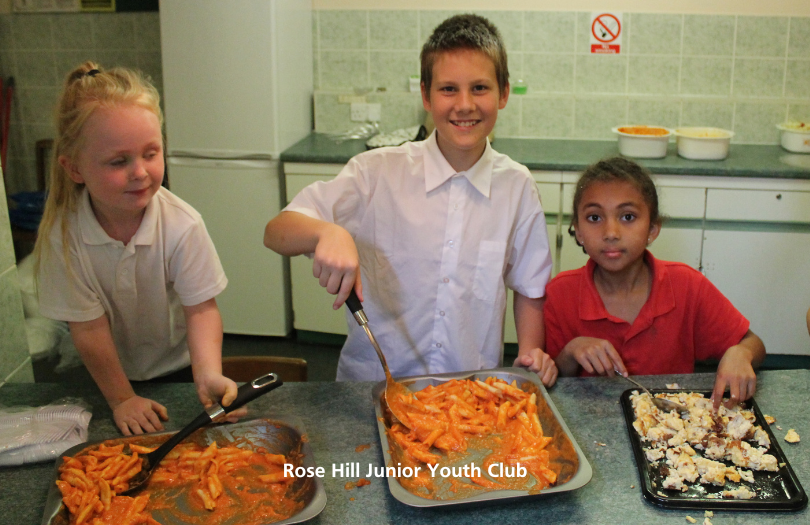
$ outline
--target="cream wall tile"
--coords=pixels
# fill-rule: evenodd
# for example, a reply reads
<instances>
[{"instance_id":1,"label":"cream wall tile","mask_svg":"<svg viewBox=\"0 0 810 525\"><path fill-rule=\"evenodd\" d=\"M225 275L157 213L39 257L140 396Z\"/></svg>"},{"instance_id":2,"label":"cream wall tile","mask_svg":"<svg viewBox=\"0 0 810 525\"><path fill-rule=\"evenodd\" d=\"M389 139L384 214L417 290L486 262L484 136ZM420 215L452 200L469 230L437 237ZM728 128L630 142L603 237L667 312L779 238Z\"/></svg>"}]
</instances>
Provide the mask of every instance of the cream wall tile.
<instances>
[{"instance_id":1,"label":"cream wall tile","mask_svg":"<svg viewBox=\"0 0 810 525\"><path fill-rule=\"evenodd\" d=\"M497 122L495 129L495 136L513 137L520 136L520 128L522 109L522 103L526 96L511 94L506 107L498 112Z\"/></svg>"},{"instance_id":2,"label":"cream wall tile","mask_svg":"<svg viewBox=\"0 0 810 525\"><path fill-rule=\"evenodd\" d=\"M641 124L662 126L672 129L678 127L680 119L681 104L678 100L657 99L631 99L628 108L628 116L627 123L632 124Z\"/></svg>"},{"instance_id":3,"label":"cream wall tile","mask_svg":"<svg viewBox=\"0 0 810 525\"><path fill-rule=\"evenodd\" d=\"M372 51L369 55L370 83L372 87L385 87L388 91L399 92L406 92L409 88L409 76L419 74L419 59L416 51Z\"/></svg>"},{"instance_id":4,"label":"cream wall tile","mask_svg":"<svg viewBox=\"0 0 810 525\"><path fill-rule=\"evenodd\" d=\"M810 121L810 103L798 103L796 104L789 104L788 109L788 120Z\"/></svg>"},{"instance_id":5,"label":"cream wall tile","mask_svg":"<svg viewBox=\"0 0 810 525\"><path fill-rule=\"evenodd\" d=\"M480 11L476 13L484 17L494 24L500 33L503 42L508 53L524 51L523 36L523 13L518 11Z\"/></svg>"},{"instance_id":6,"label":"cream wall tile","mask_svg":"<svg viewBox=\"0 0 810 525\"><path fill-rule=\"evenodd\" d=\"M576 60L575 93L625 93L627 84L627 70L628 64L627 57L623 55L618 56L610 55L577 55Z\"/></svg>"},{"instance_id":7,"label":"cream wall tile","mask_svg":"<svg viewBox=\"0 0 810 525\"><path fill-rule=\"evenodd\" d=\"M575 51L575 44L576 14L572 12L525 12L524 16L523 35L523 45L524 51L546 53L571 53Z\"/></svg>"},{"instance_id":8,"label":"cream wall tile","mask_svg":"<svg viewBox=\"0 0 810 525\"><path fill-rule=\"evenodd\" d=\"M627 122L627 100L622 97L620 98L577 98L575 110L574 138L583 139L615 139L611 131L618 123Z\"/></svg>"},{"instance_id":9,"label":"cream wall tile","mask_svg":"<svg viewBox=\"0 0 810 525\"><path fill-rule=\"evenodd\" d=\"M689 55L732 56L734 51L735 17L730 16L684 15L683 55Z\"/></svg>"},{"instance_id":10,"label":"cream wall tile","mask_svg":"<svg viewBox=\"0 0 810 525\"><path fill-rule=\"evenodd\" d=\"M716 127L724 129L731 130L733 125L734 113L734 104L727 101L685 100L682 104L681 120L680 125L685 126Z\"/></svg>"},{"instance_id":11,"label":"cream wall tile","mask_svg":"<svg viewBox=\"0 0 810 525\"><path fill-rule=\"evenodd\" d=\"M735 105L735 121L734 128L735 134L734 143L759 144L772 144L778 141L779 135L775 125L784 121L786 110L786 105L782 103L741 102Z\"/></svg>"},{"instance_id":12,"label":"cream wall tile","mask_svg":"<svg viewBox=\"0 0 810 525\"><path fill-rule=\"evenodd\" d=\"M784 92L785 61L773 59L746 59L740 58L735 60L732 92L733 96L752 97L782 97Z\"/></svg>"},{"instance_id":13,"label":"cream wall tile","mask_svg":"<svg viewBox=\"0 0 810 525\"><path fill-rule=\"evenodd\" d=\"M765 17L741 16L737 18L736 57L785 57L787 48L787 41L788 17Z\"/></svg>"},{"instance_id":14,"label":"cream wall tile","mask_svg":"<svg viewBox=\"0 0 810 525\"><path fill-rule=\"evenodd\" d=\"M522 100L523 108L521 135L526 137L541 138L568 138L574 136L573 121L574 123L575 99L569 96L550 96L541 98L527 97Z\"/></svg>"},{"instance_id":15,"label":"cream wall tile","mask_svg":"<svg viewBox=\"0 0 810 525\"><path fill-rule=\"evenodd\" d=\"M790 20L789 32L788 57L797 58L810 58L810 17L792 17Z\"/></svg>"},{"instance_id":16,"label":"cream wall tile","mask_svg":"<svg viewBox=\"0 0 810 525\"><path fill-rule=\"evenodd\" d=\"M321 133L336 133L348 130L354 124L350 119L350 105L338 103L338 94L332 93L315 92L314 97L315 131Z\"/></svg>"},{"instance_id":17,"label":"cream wall tile","mask_svg":"<svg viewBox=\"0 0 810 525\"><path fill-rule=\"evenodd\" d=\"M631 55L628 60L629 64L628 93L635 94L673 94L678 93L680 64L681 60L679 57L658 56L639 56Z\"/></svg>"},{"instance_id":18,"label":"cream wall tile","mask_svg":"<svg viewBox=\"0 0 810 525\"><path fill-rule=\"evenodd\" d=\"M526 53L524 57L524 73L523 78L527 83L529 93L572 93L574 84L574 69L576 58L573 54L554 55L544 54L532 54Z\"/></svg>"},{"instance_id":19,"label":"cream wall tile","mask_svg":"<svg viewBox=\"0 0 810 525\"><path fill-rule=\"evenodd\" d=\"M785 85L785 97L807 98L810 97L810 60L788 60L787 65L787 71Z\"/></svg>"},{"instance_id":20,"label":"cream wall tile","mask_svg":"<svg viewBox=\"0 0 810 525\"><path fill-rule=\"evenodd\" d=\"M732 67L732 60L728 58L702 57L686 57L682 59L680 87L680 93L690 95L712 95L728 97L731 93Z\"/></svg>"},{"instance_id":21,"label":"cream wall tile","mask_svg":"<svg viewBox=\"0 0 810 525\"><path fill-rule=\"evenodd\" d=\"M354 87L369 86L370 80L368 76L368 51L329 51L321 50L320 55L320 83L322 89L339 89L348 90Z\"/></svg>"},{"instance_id":22,"label":"cream wall tile","mask_svg":"<svg viewBox=\"0 0 810 525\"><path fill-rule=\"evenodd\" d=\"M623 42L627 47L629 52L634 55L659 54L672 55L679 55L681 51L681 41L683 22L683 15L632 13L623 15L625 20L631 20L631 24L624 33Z\"/></svg>"},{"instance_id":23,"label":"cream wall tile","mask_svg":"<svg viewBox=\"0 0 810 525\"><path fill-rule=\"evenodd\" d=\"M369 18L370 39L369 46L371 50L404 50L417 51L421 49L421 45L418 39L418 13L414 11L369 11Z\"/></svg>"},{"instance_id":24,"label":"cream wall tile","mask_svg":"<svg viewBox=\"0 0 810 525\"><path fill-rule=\"evenodd\" d=\"M321 50L355 50L368 48L368 11L322 11L318 12L320 46Z\"/></svg>"}]
</instances>

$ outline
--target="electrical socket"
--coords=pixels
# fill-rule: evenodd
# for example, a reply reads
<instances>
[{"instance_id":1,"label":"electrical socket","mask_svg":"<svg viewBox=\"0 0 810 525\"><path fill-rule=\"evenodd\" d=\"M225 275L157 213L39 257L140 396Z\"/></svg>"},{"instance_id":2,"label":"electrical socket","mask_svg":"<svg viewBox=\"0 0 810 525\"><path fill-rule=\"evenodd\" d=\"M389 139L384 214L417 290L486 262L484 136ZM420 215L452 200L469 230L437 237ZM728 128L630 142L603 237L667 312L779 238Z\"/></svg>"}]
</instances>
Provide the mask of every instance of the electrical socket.
<instances>
[{"instance_id":1,"label":"electrical socket","mask_svg":"<svg viewBox=\"0 0 810 525\"><path fill-rule=\"evenodd\" d=\"M351 103L350 110L350 117L351 121L360 122L365 122L368 118L369 115L368 104L364 103Z\"/></svg>"},{"instance_id":2,"label":"electrical socket","mask_svg":"<svg viewBox=\"0 0 810 525\"><path fill-rule=\"evenodd\" d=\"M367 103L367 115L368 121L373 122L379 122L381 119L381 103Z\"/></svg>"}]
</instances>

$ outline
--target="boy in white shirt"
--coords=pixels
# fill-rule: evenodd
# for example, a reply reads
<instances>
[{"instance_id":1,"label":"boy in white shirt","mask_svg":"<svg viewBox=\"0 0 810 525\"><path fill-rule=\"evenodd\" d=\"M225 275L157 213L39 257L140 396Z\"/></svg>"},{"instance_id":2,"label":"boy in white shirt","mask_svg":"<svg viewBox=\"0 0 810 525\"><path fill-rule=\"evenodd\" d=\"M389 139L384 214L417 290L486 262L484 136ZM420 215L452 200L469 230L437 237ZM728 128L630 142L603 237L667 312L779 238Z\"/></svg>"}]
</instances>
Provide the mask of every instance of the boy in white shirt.
<instances>
[{"instance_id":1,"label":"boy in white shirt","mask_svg":"<svg viewBox=\"0 0 810 525\"><path fill-rule=\"evenodd\" d=\"M329 293L337 295L333 308L340 308L352 288L358 293L394 377L498 367L502 357L506 286L514 290L519 353L514 365L530 368L549 386L556 382L557 368L541 349L544 343L542 309L551 263L545 220L535 184L527 168L492 150L487 137L494 127L498 110L506 106L509 90L506 53L496 27L477 15L458 15L439 24L421 52L423 105L435 122L436 130L426 141L369 151L354 157L333 181L316 183L304 189L265 229L264 245L286 256L314 253L313 272ZM372 380L384 378L378 359L363 331L350 319L348 337L340 355L337 380Z\"/></svg>"}]
</instances>

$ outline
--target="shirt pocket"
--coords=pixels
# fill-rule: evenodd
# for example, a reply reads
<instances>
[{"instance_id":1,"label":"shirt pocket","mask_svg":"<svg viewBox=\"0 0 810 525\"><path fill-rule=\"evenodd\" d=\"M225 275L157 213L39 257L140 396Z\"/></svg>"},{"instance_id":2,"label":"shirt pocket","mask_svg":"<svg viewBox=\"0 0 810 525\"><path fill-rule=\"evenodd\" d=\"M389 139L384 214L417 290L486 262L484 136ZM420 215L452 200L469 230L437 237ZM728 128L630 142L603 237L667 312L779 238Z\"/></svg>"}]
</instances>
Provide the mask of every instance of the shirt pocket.
<instances>
[{"instance_id":1,"label":"shirt pocket","mask_svg":"<svg viewBox=\"0 0 810 525\"><path fill-rule=\"evenodd\" d=\"M473 292L476 298L490 303L494 301L497 295L497 292L503 281L503 270L506 245L506 241L489 241L485 240L480 243L479 248L478 259L473 284Z\"/></svg>"}]
</instances>

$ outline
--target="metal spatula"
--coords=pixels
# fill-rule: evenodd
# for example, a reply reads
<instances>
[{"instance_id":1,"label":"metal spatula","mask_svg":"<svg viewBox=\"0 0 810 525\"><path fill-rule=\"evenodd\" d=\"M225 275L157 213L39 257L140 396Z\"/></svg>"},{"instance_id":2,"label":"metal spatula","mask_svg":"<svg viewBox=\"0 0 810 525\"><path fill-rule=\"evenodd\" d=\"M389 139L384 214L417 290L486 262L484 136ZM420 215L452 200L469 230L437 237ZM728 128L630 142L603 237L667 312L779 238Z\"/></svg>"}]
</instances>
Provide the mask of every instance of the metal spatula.
<instances>
[{"instance_id":1,"label":"metal spatula","mask_svg":"<svg viewBox=\"0 0 810 525\"><path fill-rule=\"evenodd\" d=\"M674 410L681 414L688 414L689 412L688 408L678 403L665 399L656 397L643 385L629 377L624 376L616 370L616 374L640 388L649 395L654 405L661 410L667 413Z\"/></svg>"}]
</instances>

